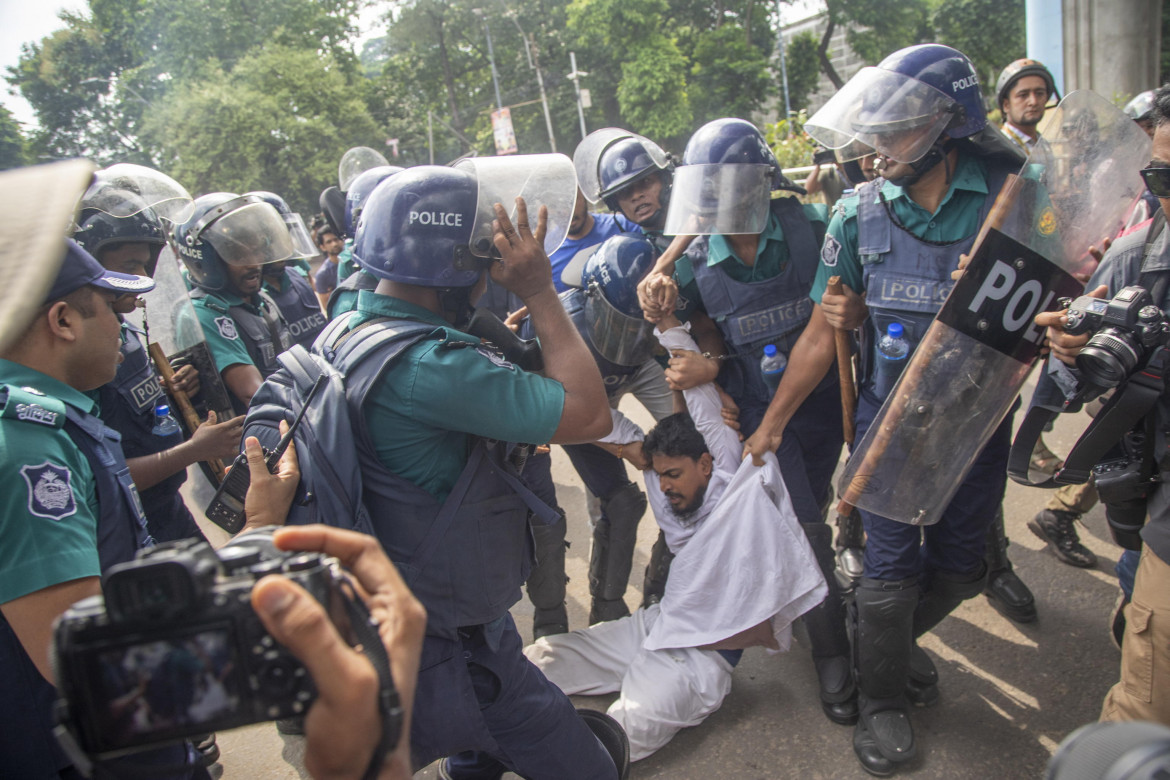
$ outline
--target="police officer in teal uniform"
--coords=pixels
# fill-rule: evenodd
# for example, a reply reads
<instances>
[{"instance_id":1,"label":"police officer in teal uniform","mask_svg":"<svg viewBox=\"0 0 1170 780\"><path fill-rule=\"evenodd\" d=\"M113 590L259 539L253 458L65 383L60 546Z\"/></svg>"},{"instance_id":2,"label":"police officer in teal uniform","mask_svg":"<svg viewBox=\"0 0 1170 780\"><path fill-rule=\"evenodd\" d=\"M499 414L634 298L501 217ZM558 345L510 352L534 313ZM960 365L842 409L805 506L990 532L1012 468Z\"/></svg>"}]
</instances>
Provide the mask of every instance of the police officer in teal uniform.
<instances>
[{"instance_id":1,"label":"police officer in teal uniform","mask_svg":"<svg viewBox=\"0 0 1170 780\"><path fill-rule=\"evenodd\" d=\"M277 356L293 344L287 322L270 296L262 288L262 265L292 258L295 250L285 222L276 208L254 195L238 196L228 193L214 193L196 198L190 219L174 227L174 243L194 288L190 293L198 320L237 413L244 414L252 396L265 378L277 369Z\"/></svg>"},{"instance_id":2,"label":"police officer in teal uniform","mask_svg":"<svg viewBox=\"0 0 1170 780\"><path fill-rule=\"evenodd\" d=\"M139 499L119 444L120 437L97 418L95 402L85 393L113 381L120 358L121 324L117 312L129 297L153 288L150 278L109 272L76 243L69 240L64 261L31 326L0 358L0 509L0 690L4 690L4 705L0 710L0 763L6 775L24 778L79 777L53 736L55 693L48 664L52 620L74 601L100 593L99 575L113 565L131 560L137 550L151 543ZM141 776L207 778L206 770L194 766L191 749L186 745L150 751L108 765L116 777L134 771Z\"/></svg>"},{"instance_id":3,"label":"police officer in teal uniform","mask_svg":"<svg viewBox=\"0 0 1170 780\"><path fill-rule=\"evenodd\" d=\"M875 368L878 338L895 322L914 349L948 294L962 253L968 252L1007 175L1018 171L1023 159L994 128L988 128L975 70L964 54L945 46L929 44L905 48L859 74L805 125L819 142L838 148L853 138L878 150L875 166L883 177L860 187L856 196L839 201L828 228L811 297L815 304L809 323L791 352L787 369L759 430L745 443L752 455L774 449L792 413L835 362L834 328L855 328L857 296L865 293L868 308L856 424L858 441L863 437L898 376ZM863 769L877 776L890 775L917 753L908 704L929 706L938 700L937 670L915 640L943 620L959 603L982 592L989 568L983 560L986 534L1003 500L1011 426L1010 413L988 442L938 523L922 528L860 510L867 536L863 576L856 591L853 641L861 710L852 745ZM842 297L826 294L827 278L837 274L850 292Z\"/></svg>"},{"instance_id":4,"label":"police officer in teal uniform","mask_svg":"<svg viewBox=\"0 0 1170 780\"><path fill-rule=\"evenodd\" d=\"M179 431L164 436L155 431L157 408L168 403L162 383L147 352L144 332L122 319L122 358L114 381L94 391L102 420L122 436L122 445L134 482L138 486L151 535L159 542L203 536L179 492L189 465L204 460L233 457L239 448L243 417L216 424L214 418L203 424L186 443ZM141 184L130 191L125 176L112 176L100 170L82 202L75 239L108 269L125 274L153 277L167 229L163 220L139 193L152 191ZM176 372L176 387L191 394L198 392L198 374L189 365ZM174 204L160 203L164 213L173 213ZM169 178L150 170L160 179ZM175 193L182 189L174 182Z\"/></svg>"},{"instance_id":5,"label":"police officer in teal uniform","mask_svg":"<svg viewBox=\"0 0 1170 780\"><path fill-rule=\"evenodd\" d=\"M543 242L543 219L534 236L520 200L516 228L497 205L494 234L473 236L473 227L492 223L477 216L477 180L466 170L422 165L395 175L369 196L354 248L362 267L379 278L378 288L359 292L356 311L333 322L315 346L322 355L341 354L347 339L385 339L387 353L363 362L346 380L349 404L360 404L358 452L365 496L376 535L429 613L414 709L411 752L418 767L446 755L440 775L455 778L500 778L507 769L528 777L617 778L614 760L576 713L570 701L522 657L520 639L509 613L530 567L532 550L527 518L547 523L554 513L520 482L509 442L573 442L597 440L611 427L605 394L597 369L556 295ZM523 298L544 348L544 377L522 371L464 330L489 266L496 282Z\"/></svg>"}]
</instances>

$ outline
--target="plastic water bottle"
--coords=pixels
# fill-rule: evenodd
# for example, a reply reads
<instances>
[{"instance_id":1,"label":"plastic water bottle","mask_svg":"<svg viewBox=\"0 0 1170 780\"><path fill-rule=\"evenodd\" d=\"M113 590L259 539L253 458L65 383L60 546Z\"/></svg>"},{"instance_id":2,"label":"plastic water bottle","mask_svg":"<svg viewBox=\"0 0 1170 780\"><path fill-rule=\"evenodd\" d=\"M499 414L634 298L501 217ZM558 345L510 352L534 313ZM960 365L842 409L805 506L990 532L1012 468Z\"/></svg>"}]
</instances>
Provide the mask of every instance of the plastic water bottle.
<instances>
[{"instance_id":1,"label":"plastic water bottle","mask_svg":"<svg viewBox=\"0 0 1170 780\"><path fill-rule=\"evenodd\" d=\"M910 351L910 345L904 336L904 329L902 323L895 322L888 324L886 334L879 339L876 370L878 375L878 383L883 392L889 392L893 387L905 367L907 355Z\"/></svg>"},{"instance_id":2,"label":"plastic water bottle","mask_svg":"<svg viewBox=\"0 0 1170 780\"><path fill-rule=\"evenodd\" d=\"M162 437L169 436L180 433L180 427L177 421L170 412L170 407L166 404L161 404L155 407L155 421L152 430L153 435Z\"/></svg>"},{"instance_id":3,"label":"plastic water bottle","mask_svg":"<svg viewBox=\"0 0 1170 780\"><path fill-rule=\"evenodd\" d=\"M759 365L766 384L774 391L779 385L787 364L787 358L783 353L779 352L775 345L769 344L764 347L764 354Z\"/></svg>"}]
</instances>

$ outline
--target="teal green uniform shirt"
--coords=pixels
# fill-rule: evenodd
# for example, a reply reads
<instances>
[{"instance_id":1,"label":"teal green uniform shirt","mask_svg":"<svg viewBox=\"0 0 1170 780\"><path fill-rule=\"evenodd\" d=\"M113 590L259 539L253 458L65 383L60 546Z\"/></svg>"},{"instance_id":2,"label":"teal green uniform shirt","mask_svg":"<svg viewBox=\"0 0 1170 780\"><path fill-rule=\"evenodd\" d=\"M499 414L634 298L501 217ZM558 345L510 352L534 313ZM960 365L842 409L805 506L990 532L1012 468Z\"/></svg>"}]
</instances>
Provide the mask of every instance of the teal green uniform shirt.
<instances>
[{"instance_id":1,"label":"teal green uniform shirt","mask_svg":"<svg viewBox=\"0 0 1170 780\"><path fill-rule=\"evenodd\" d=\"M346 239L343 250L339 254L337 277L337 284L340 285L346 278L354 273L359 268L356 262L353 258L353 241L350 239Z\"/></svg>"},{"instance_id":2,"label":"teal green uniform shirt","mask_svg":"<svg viewBox=\"0 0 1170 780\"><path fill-rule=\"evenodd\" d=\"M726 237L721 235L710 236L708 243L707 264L711 267L719 266L732 280L743 283L767 280L779 275L789 259L789 251L778 216L770 212L767 225L760 236L754 264L749 266L734 254ZM701 303L701 297L688 256L683 256L676 265L675 277L680 289L680 295L688 301ZM822 204L803 204L803 209L806 217L812 222L824 225L827 219L827 207Z\"/></svg>"},{"instance_id":3,"label":"teal green uniform shirt","mask_svg":"<svg viewBox=\"0 0 1170 780\"><path fill-rule=\"evenodd\" d=\"M254 361L248 352L246 344L231 316L215 309L209 303L226 310L233 306L242 304L261 317L263 309L230 293L222 292L209 293L204 297L192 299L195 311L215 364L221 373L233 365L240 364L254 365Z\"/></svg>"},{"instance_id":4,"label":"teal green uniform shirt","mask_svg":"<svg viewBox=\"0 0 1170 780\"><path fill-rule=\"evenodd\" d=\"M519 369L481 348L479 339L456 330L442 317L405 301L363 290L359 293L354 326L378 317L405 318L435 325L435 333L403 351L392 368L371 389L365 405L365 418L379 459L392 472L444 500L466 464L471 434L502 441L542 444L548 442L559 425L564 405L564 388L557 382Z\"/></svg>"},{"instance_id":5,"label":"teal green uniform shirt","mask_svg":"<svg viewBox=\"0 0 1170 780\"><path fill-rule=\"evenodd\" d=\"M985 165L978 158L960 153L951 185L938 208L933 214L911 200L904 188L885 181L881 191L897 220L914 236L930 241L943 242L959 241L975 234L980 226L980 210L989 192ZM838 201L828 226L820 264L809 296L819 304L830 276L839 275L842 282L856 292L864 292L862 265L857 252L858 242L857 208L859 196L855 195Z\"/></svg>"},{"instance_id":6,"label":"teal green uniform shirt","mask_svg":"<svg viewBox=\"0 0 1170 780\"><path fill-rule=\"evenodd\" d=\"M95 403L83 393L26 366L0 359L0 384L22 389L20 399L13 395L0 414L0 604L54 585L100 574L97 540L98 505L93 474L85 457L62 428L65 403L87 413L94 413ZM36 415L41 421L29 421L28 404L62 415L55 425L45 422L47 415Z\"/></svg>"}]
</instances>

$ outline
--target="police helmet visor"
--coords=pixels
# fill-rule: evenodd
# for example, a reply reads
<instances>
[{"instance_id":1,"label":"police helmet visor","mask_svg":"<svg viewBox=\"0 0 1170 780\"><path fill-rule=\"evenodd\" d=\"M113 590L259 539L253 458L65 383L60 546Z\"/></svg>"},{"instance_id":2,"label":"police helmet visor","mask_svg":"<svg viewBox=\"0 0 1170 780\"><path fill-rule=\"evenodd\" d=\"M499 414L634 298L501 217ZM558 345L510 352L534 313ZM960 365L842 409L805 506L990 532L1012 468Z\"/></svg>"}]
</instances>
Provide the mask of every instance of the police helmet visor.
<instances>
[{"instance_id":1,"label":"police helmet visor","mask_svg":"<svg viewBox=\"0 0 1170 780\"><path fill-rule=\"evenodd\" d=\"M873 148L866 144L859 141L855 138L841 148L834 150L835 157L837 162L842 164L863 158L875 153Z\"/></svg>"},{"instance_id":2,"label":"police helmet visor","mask_svg":"<svg viewBox=\"0 0 1170 780\"><path fill-rule=\"evenodd\" d=\"M502 204L514 225L517 219L515 198L522 197L526 204L531 229L535 232L541 205L547 207L548 219L544 245L545 254L552 254L564 241L571 221L577 193L577 179L572 161L563 154L541 154L475 158L459 160L453 167L471 172L477 180L477 204L470 240L471 253L482 258L497 257L498 253L492 241L495 202ZM434 214L430 218L445 219L454 215Z\"/></svg>"},{"instance_id":3,"label":"police helmet visor","mask_svg":"<svg viewBox=\"0 0 1170 780\"><path fill-rule=\"evenodd\" d=\"M586 199L591 205L596 206L602 202L601 186L598 174L600 157L604 150L619 139L635 137L630 131L614 128L604 128L588 134L576 148L573 155L573 164L577 174L579 185Z\"/></svg>"},{"instance_id":4,"label":"police helmet visor","mask_svg":"<svg viewBox=\"0 0 1170 780\"><path fill-rule=\"evenodd\" d=\"M238 197L213 209L188 235L191 244L198 240L208 241L225 263L236 266L260 265L294 258L295 252L288 228L279 212L268 203Z\"/></svg>"},{"instance_id":5,"label":"police helmet visor","mask_svg":"<svg viewBox=\"0 0 1170 780\"><path fill-rule=\"evenodd\" d=\"M921 81L903 74L868 66L860 71L805 124L804 128L816 141L829 148L838 149L856 141L869 146L882 155L901 163L912 163L922 158L952 121L959 106L951 97Z\"/></svg>"},{"instance_id":6,"label":"police helmet visor","mask_svg":"<svg viewBox=\"0 0 1170 780\"><path fill-rule=\"evenodd\" d=\"M282 215L291 239L294 251L293 257L298 258L310 259L318 256L320 252L313 242L311 235L300 214L293 212Z\"/></svg>"},{"instance_id":7,"label":"police helmet visor","mask_svg":"<svg viewBox=\"0 0 1170 780\"><path fill-rule=\"evenodd\" d=\"M385 157L377 151L369 147L360 146L349 149L343 156L339 164L339 189L344 192L348 190L350 185L360 174L374 167L390 165Z\"/></svg>"},{"instance_id":8,"label":"police helmet visor","mask_svg":"<svg viewBox=\"0 0 1170 780\"><path fill-rule=\"evenodd\" d=\"M649 359L658 343L653 334L653 325L644 319L631 317L612 306L605 298L596 282L591 282L585 292L585 316L591 341L599 353L610 362L624 366L637 366Z\"/></svg>"},{"instance_id":9,"label":"police helmet visor","mask_svg":"<svg viewBox=\"0 0 1170 780\"><path fill-rule=\"evenodd\" d=\"M142 166L130 164L116 164L95 173L91 184L82 199L83 208L100 211L116 218L126 218L150 209L159 217L173 224L181 224L191 217L193 200L188 191L172 178L158 171Z\"/></svg>"},{"instance_id":10,"label":"police helmet visor","mask_svg":"<svg viewBox=\"0 0 1170 780\"><path fill-rule=\"evenodd\" d=\"M767 225L774 166L759 164L704 164L682 166L675 171L673 188L664 229L666 235L725 235L761 233Z\"/></svg>"}]
</instances>

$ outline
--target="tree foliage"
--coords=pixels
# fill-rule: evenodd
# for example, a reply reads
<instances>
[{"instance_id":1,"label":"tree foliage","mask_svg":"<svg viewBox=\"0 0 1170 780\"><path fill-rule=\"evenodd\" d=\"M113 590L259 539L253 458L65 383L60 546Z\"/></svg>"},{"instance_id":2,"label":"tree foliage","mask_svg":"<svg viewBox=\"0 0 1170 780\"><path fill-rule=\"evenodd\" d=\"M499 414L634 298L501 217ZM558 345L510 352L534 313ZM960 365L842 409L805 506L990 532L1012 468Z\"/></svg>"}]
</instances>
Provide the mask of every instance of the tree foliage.
<instances>
[{"instance_id":1,"label":"tree foliage","mask_svg":"<svg viewBox=\"0 0 1170 780\"><path fill-rule=\"evenodd\" d=\"M25 146L25 140L20 128L20 124L5 107L0 106L0 170L5 170L26 165L28 161Z\"/></svg>"},{"instance_id":2,"label":"tree foliage","mask_svg":"<svg viewBox=\"0 0 1170 780\"><path fill-rule=\"evenodd\" d=\"M806 108L810 94L816 89L820 73L817 57L817 50L819 43L817 36L811 32L804 32L795 36L786 43L785 57L790 106L793 111L799 111Z\"/></svg>"},{"instance_id":3,"label":"tree foliage","mask_svg":"<svg viewBox=\"0 0 1170 780\"><path fill-rule=\"evenodd\" d=\"M937 41L956 48L968 56L974 64L985 93L994 101L994 86L999 73L1009 63L1024 56L1026 52L1024 0L941 0L931 16Z\"/></svg>"}]
</instances>

